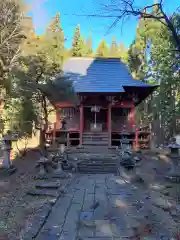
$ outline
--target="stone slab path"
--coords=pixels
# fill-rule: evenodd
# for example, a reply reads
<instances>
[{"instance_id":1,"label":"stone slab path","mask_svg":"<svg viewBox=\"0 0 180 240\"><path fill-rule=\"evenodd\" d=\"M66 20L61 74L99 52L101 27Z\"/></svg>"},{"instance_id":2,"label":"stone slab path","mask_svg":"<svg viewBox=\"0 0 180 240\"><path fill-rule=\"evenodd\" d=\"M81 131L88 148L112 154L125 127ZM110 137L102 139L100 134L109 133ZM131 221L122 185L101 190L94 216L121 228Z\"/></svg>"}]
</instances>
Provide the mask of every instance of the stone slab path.
<instances>
[{"instance_id":1,"label":"stone slab path","mask_svg":"<svg viewBox=\"0 0 180 240\"><path fill-rule=\"evenodd\" d=\"M91 175L79 175L68 188L63 197L60 198L54 206L51 213L43 227L40 231L36 239L37 240L87 240L91 239L95 240L138 239L138 238L131 238L134 234L134 228L141 228L141 233L143 237L149 237L145 239L170 239L176 231L176 225L169 213L153 205L149 196L146 192L137 188L126 182L119 176L115 176L108 174L95 174ZM89 211L91 206L98 201L100 205L93 212L93 216L88 225L85 224L79 219L83 211ZM151 226L151 232L149 233L145 227L143 228L147 223Z\"/></svg>"}]
</instances>

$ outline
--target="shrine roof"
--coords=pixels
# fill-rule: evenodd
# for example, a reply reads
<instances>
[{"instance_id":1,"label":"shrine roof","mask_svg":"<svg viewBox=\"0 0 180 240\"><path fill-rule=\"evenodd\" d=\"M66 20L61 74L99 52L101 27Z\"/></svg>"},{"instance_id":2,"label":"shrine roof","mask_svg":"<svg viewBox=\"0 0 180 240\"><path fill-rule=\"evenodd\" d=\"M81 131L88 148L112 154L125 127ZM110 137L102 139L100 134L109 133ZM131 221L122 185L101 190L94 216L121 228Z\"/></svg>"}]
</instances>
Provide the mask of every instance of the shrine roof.
<instances>
[{"instance_id":1,"label":"shrine roof","mask_svg":"<svg viewBox=\"0 0 180 240\"><path fill-rule=\"evenodd\" d=\"M124 87L130 87L151 88L155 86L147 84L139 80L135 80L131 75L128 70L125 64L120 61L120 59L114 58L82 58L72 57L66 61L63 67L64 74L70 78L73 82L73 85L76 93L118 93L125 92Z\"/></svg>"}]
</instances>

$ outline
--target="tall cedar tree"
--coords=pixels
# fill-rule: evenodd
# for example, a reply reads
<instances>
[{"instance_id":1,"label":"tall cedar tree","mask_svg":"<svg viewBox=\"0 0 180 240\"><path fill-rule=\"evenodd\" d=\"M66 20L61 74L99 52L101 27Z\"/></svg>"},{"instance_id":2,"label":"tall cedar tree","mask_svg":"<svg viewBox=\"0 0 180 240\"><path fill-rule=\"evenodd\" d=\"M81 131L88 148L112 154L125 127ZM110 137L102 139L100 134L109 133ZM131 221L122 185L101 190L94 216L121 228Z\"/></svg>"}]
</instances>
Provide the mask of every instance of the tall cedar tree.
<instances>
[{"instance_id":1,"label":"tall cedar tree","mask_svg":"<svg viewBox=\"0 0 180 240\"><path fill-rule=\"evenodd\" d=\"M151 83L156 83L160 85L156 92L142 103L137 109L136 116L139 120L145 124L149 120L152 124L153 138L155 144L167 143L173 135L177 133L175 121L175 116L179 115L180 100L178 96L180 83L179 80L180 78L178 68L179 64L180 64L177 52L173 51L176 47L171 35L167 28L162 26L158 21L150 19L141 19L136 34L136 38L129 51L129 64L131 71L136 72L136 77L145 79ZM179 15L175 15L172 19L174 26L179 27L178 23Z\"/></svg>"},{"instance_id":2,"label":"tall cedar tree","mask_svg":"<svg viewBox=\"0 0 180 240\"><path fill-rule=\"evenodd\" d=\"M18 58L21 51L21 44L23 40L26 36L26 30L28 30L23 27L24 21L24 14L26 9L22 1L12 0L4 0L0 2L0 57L0 104L4 105L4 101L6 97L7 91L8 90L9 90L11 84L9 80L9 73L11 70L12 66L16 63Z\"/></svg>"},{"instance_id":3,"label":"tall cedar tree","mask_svg":"<svg viewBox=\"0 0 180 240\"><path fill-rule=\"evenodd\" d=\"M71 53L72 51L72 56L78 56L76 57L82 56L82 52L84 45L83 41L84 41L81 36L80 29L80 25L77 25L76 29L75 30L73 39Z\"/></svg>"},{"instance_id":4,"label":"tall cedar tree","mask_svg":"<svg viewBox=\"0 0 180 240\"><path fill-rule=\"evenodd\" d=\"M87 56L91 56L93 53L92 40L93 39L89 37L86 42L86 54Z\"/></svg>"},{"instance_id":5,"label":"tall cedar tree","mask_svg":"<svg viewBox=\"0 0 180 240\"><path fill-rule=\"evenodd\" d=\"M65 50L64 44L65 40L64 33L61 25L60 14L61 13L57 13L55 17L54 17L52 21L49 25L46 31L46 37L52 42L51 47L49 50L54 52L54 57L58 59L54 59L52 60L57 61L59 59L60 62L63 58Z\"/></svg>"},{"instance_id":6,"label":"tall cedar tree","mask_svg":"<svg viewBox=\"0 0 180 240\"><path fill-rule=\"evenodd\" d=\"M96 52L96 56L99 57L107 57L109 52L108 46L106 41L105 40L101 40L101 41L98 46Z\"/></svg>"},{"instance_id":7,"label":"tall cedar tree","mask_svg":"<svg viewBox=\"0 0 180 240\"><path fill-rule=\"evenodd\" d=\"M118 57L119 53L118 52L118 47L115 37L113 37L112 40L109 52L109 56L112 57Z\"/></svg>"},{"instance_id":8,"label":"tall cedar tree","mask_svg":"<svg viewBox=\"0 0 180 240\"><path fill-rule=\"evenodd\" d=\"M125 63L126 64L127 64L128 58L128 50L123 43L124 42L121 42L118 49L119 54L121 61Z\"/></svg>"}]
</instances>

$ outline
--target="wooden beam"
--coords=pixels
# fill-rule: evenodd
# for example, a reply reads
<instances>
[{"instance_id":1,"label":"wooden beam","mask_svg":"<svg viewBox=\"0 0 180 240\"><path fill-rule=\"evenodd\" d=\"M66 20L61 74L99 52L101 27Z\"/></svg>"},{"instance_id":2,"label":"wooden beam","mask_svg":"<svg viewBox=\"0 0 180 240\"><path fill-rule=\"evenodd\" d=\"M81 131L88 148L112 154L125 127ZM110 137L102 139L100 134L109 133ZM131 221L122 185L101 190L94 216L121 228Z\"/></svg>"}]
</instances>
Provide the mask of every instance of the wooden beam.
<instances>
[{"instance_id":1,"label":"wooden beam","mask_svg":"<svg viewBox=\"0 0 180 240\"><path fill-rule=\"evenodd\" d=\"M118 103L114 105L112 105L112 107L117 108L130 108L134 107L134 106L133 102L129 102L125 101L124 102Z\"/></svg>"},{"instance_id":2,"label":"wooden beam","mask_svg":"<svg viewBox=\"0 0 180 240\"><path fill-rule=\"evenodd\" d=\"M74 105L72 103L68 102L64 102L60 103L57 103L55 106L58 108L73 107Z\"/></svg>"}]
</instances>

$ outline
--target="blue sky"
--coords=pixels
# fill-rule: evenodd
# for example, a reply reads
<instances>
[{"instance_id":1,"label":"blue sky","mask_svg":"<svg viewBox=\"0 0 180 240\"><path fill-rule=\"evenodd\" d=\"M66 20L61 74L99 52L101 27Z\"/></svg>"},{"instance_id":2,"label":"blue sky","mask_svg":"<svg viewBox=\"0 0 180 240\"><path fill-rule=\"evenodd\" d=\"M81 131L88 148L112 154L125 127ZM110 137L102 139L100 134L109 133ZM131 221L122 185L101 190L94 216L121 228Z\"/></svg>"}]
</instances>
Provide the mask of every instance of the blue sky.
<instances>
[{"instance_id":1,"label":"blue sky","mask_svg":"<svg viewBox=\"0 0 180 240\"><path fill-rule=\"evenodd\" d=\"M101 39L106 39L109 45L111 42L112 36L116 37L118 43L123 42L127 48L134 39L136 30L137 22L137 18L133 17L127 19L124 23L120 23L107 34L106 34L108 27L112 24L112 19L101 19L97 18L81 17L73 16L73 14L88 14L97 13L100 8L100 2L102 3L109 2L109 0L51 0L27 0L31 7L29 14L33 17L33 22L36 32L39 34L43 33L47 25L56 13L60 11L61 17L62 26L64 30L65 36L67 38L66 43L66 47L71 47L72 40L75 27L80 23L82 35L86 38L90 33L93 40L93 48L95 49ZM179 0L164 0L164 8L168 14L172 13L180 4ZM149 4L153 3L153 0L136 0L136 4L139 6L144 6L144 4Z\"/></svg>"}]
</instances>

